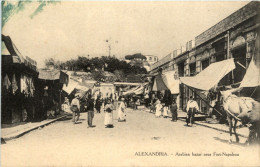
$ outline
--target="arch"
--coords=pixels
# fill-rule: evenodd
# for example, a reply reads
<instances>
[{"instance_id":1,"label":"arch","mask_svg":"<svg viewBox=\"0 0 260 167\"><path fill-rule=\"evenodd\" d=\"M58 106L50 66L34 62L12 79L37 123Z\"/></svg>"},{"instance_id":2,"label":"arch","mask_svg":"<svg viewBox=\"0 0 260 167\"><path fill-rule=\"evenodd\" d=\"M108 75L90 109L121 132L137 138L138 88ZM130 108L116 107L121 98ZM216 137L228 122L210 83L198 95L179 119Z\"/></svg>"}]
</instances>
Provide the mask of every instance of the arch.
<instances>
[{"instance_id":1,"label":"arch","mask_svg":"<svg viewBox=\"0 0 260 167\"><path fill-rule=\"evenodd\" d=\"M240 46L246 43L246 41L244 37L243 36L239 36L233 41L232 48L234 48Z\"/></svg>"}]
</instances>

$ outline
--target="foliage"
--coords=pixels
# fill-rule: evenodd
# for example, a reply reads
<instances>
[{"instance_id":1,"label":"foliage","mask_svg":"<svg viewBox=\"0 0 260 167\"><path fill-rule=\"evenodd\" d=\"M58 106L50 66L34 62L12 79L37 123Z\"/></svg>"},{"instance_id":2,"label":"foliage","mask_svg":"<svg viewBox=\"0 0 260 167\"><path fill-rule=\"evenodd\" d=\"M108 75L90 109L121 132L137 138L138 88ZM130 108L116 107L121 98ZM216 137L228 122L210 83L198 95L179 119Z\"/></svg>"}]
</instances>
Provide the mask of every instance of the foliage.
<instances>
[{"instance_id":1,"label":"foliage","mask_svg":"<svg viewBox=\"0 0 260 167\"><path fill-rule=\"evenodd\" d=\"M66 70L79 71L92 72L93 77L95 80L102 81L107 79L109 77L106 77L104 71L106 71L114 74L116 76L114 77L110 77L109 81L111 78L115 78L116 81L126 81L126 76L130 74L132 75L143 74L147 73L146 69L141 67L137 65L132 65L128 63L125 61L120 60L114 57L105 56L92 58L90 59L86 57L82 56L78 56L78 58L76 59L72 59L65 62L61 62L53 60L54 59L49 59L44 62L47 66L49 62L53 62L55 67L55 68L60 69Z\"/></svg>"},{"instance_id":2,"label":"foliage","mask_svg":"<svg viewBox=\"0 0 260 167\"><path fill-rule=\"evenodd\" d=\"M138 59L146 60L146 57L140 53L135 53L137 54L129 55L125 56L125 59L129 60Z\"/></svg>"}]
</instances>

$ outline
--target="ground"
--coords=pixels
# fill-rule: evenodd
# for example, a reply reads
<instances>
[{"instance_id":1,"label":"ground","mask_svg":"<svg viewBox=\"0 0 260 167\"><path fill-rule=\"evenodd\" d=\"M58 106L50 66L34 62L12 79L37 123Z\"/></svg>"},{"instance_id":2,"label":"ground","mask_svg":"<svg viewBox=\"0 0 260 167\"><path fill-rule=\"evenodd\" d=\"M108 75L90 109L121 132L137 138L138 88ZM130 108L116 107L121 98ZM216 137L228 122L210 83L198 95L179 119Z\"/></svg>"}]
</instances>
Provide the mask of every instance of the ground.
<instances>
[{"instance_id":1,"label":"ground","mask_svg":"<svg viewBox=\"0 0 260 167\"><path fill-rule=\"evenodd\" d=\"M228 144L229 134L201 126L187 127L184 121L171 122L169 118L157 118L152 114L145 111L138 110L134 111L127 109L127 122L116 122L117 113L114 111L114 128L105 128L103 123L104 119L104 114L95 114L94 121L95 128L87 128L87 113L81 113L80 124L72 124L70 118L61 120L37 130L31 132L19 138L12 140L1 146L1 160L2 166L203 166L218 166L222 165L241 166L254 166L260 164L259 157L259 146L253 146L249 147L244 145L245 138L240 137L242 143L238 144ZM163 152L156 155L158 156L150 156L154 152ZM202 155L200 156L194 156L195 153ZM233 154L228 157L227 154Z\"/></svg>"}]
</instances>

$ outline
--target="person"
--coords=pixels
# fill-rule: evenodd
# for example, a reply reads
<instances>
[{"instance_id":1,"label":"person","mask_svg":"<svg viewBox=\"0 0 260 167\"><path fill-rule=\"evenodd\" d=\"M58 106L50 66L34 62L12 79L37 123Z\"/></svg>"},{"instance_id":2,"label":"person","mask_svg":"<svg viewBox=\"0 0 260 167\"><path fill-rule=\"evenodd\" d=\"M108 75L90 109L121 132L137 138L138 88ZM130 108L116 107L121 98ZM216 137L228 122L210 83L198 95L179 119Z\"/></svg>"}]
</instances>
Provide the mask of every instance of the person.
<instances>
[{"instance_id":1,"label":"person","mask_svg":"<svg viewBox=\"0 0 260 167\"><path fill-rule=\"evenodd\" d=\"M88 95L87 105L88 119L88 128L89 128L96 127L92 125L93 120L94 116L94 100L91 94Z\"/></svg>"},{"instance_id":2,"label":"person","mask_svg":"<svg viewBox=\"0 0 260 167\"><path fill-rule=\"evenodd\" d=\"M119 104L118 111L118 122L125 122L126 120L126 115L125 111L126 107L125 103L125 99L122 97Z\"/></svg>"},{"instance_id":3,"label":"person","mask_svg":"<svg viewBox=\"0 0 260 167\"><path fill-rule=\"evenodd\" d=\"M162 113L161 109L162 111L162 106L160 101L159 98L156 102L155 109L156 107L156 113L155 114L156 118L157 118L161 117Z\"/></svg>"},{"instance_id":4,"label":"person","mask_svg":"<svg viewBox=\"0 0 260 167\"><path fill-rule=\"evenodd\" d=\"M168 116L168 106L165 104L163 107L163 118L167 118Z\"/></svg>"},{"instance_id":5,"label":"person","mask_svg":"<svg viewBox=\"0 0 260 167\"><path fill-rule=\"evenodd\" d=\"M98 96L96 100L95 107L97 111L97 113L100 113L101 108L102 104L102 101L100 96Z\"/></svg>"},{"instance_id":6,"label":"person","mask_svg":"<svg viewBox=\"0 0 260 167\"><path fill-rule=\"evenodd\" d=\"M194 121L195 112L196 114L199 110L199 108L197 103L192 96L191 96L189 101L188 101L186 109L187 113L186 122L188 127L188 125L189 124L190 122L192 127L194 123Z\"/></svg>"},{"instance_id":7,"label":"person","mask_svg":"<svg viewBox=\"0 0 260 167\"><path fill-rule=\"evenodd\" d=\"M104 124L106 128L111 128L115 127L113 125L113 105L110 99L107 101L107 103L105 107L105 113Z\"/></svg>"},{"instance_id":8,"label":"person","mask_svg":"<svg viewBox=\"0 0 260 167\"><path fill-rule=\"evenodd\" d=\"M151 100L150 113L154 113L155 111L155 104L156 106L155 101L156 101L155 94L152 94Z\"/></svg>"},{"instance_id":9,"label":"person","mask_svg":"<svg viewBox=\"0 0 260 167\"><path fill-rule=\"evenodd\" d=\"M172 120L170 121L175 121L176 123L177 119L177 115L178 117L177 112L177 106L176 101L177 100L173 99L172 104L170 106L170 110L172 114Z\"/></svg>"},{"instance_id":10,"label":"person","mask_svg":"<svg viewBox=\"0 0 260 167\"><path fill-rule=\"evenodd\" d=\"M75 94L75 98L72 100L71 105L71 111L73 112L73 116L72 121L75 125L79 119L80 115L80 105L79 98L79 94L77 94L79 93Z\"/></svg>"},{"instance_id":11,"label":"person","mask_svg":"<svg viewBox=\"0 0 260 167\"><path fill-rule=\"evenodd\" d=\"M70 109L70 103L68 97L65 97L65 98L63 106L63 111L65 111L67 113L72 113L72 111Z\"/></svg>"},{"instance_id":12,"label":"person","mask_svg":"<svg viewBox=\"0 0 260 167\"><path fill-rule=\"evenodd\" d=\"M84 96L80 102L80 112L83 112L81 113L86 112L87 112L87 98Z\"/></svg>"}]
</instances>

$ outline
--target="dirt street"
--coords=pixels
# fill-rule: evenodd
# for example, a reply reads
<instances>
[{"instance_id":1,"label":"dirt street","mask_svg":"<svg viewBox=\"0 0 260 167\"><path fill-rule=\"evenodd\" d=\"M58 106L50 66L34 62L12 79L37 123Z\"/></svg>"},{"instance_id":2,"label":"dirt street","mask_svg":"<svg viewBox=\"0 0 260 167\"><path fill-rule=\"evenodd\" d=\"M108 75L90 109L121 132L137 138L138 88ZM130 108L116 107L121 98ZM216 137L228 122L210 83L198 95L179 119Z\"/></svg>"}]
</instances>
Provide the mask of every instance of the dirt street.
<instances>
[{"instance_id":1,"label":"dirt street","mask_svg":"<svg viewBox=\"0 0 260 167\"><path fill-rule=\"evenodd\" d=\"M260 163L259 158L259 146L255 146L247 147L241 144L228 144L229 134L201 126L187 127L184 121L171 122L169 118L156 118L153 114L143 111L138 110L134 111L127 109L127 122L117 122L117 113L114 112L114 128L104 128L104 113L99 114L95 114L94 121L95 128L87 128L87 113L81 113L80 124L73 124L70 118L58 121L43 128L31 132L19 138L12 140L1 146L1 160L2 166L192 166L217 166L225 164L230 166L240 164L241 166L256 165ZM242 143L246 140L240 137Z\"/></svg>"}]
</instances>

